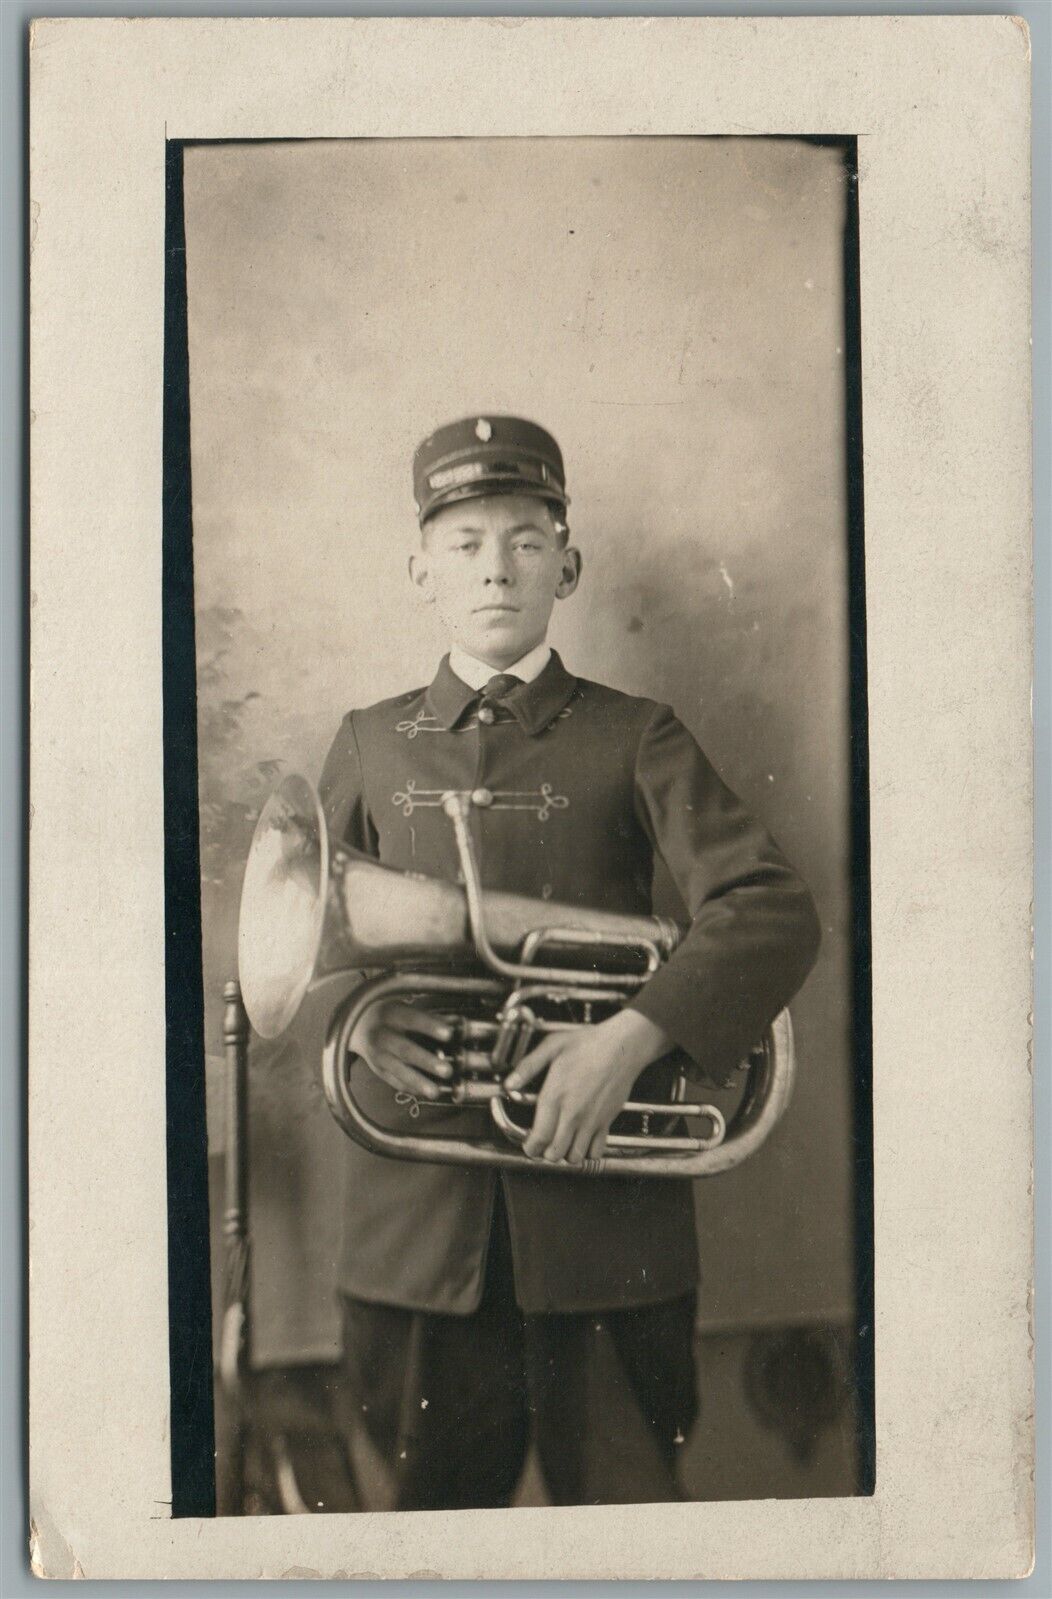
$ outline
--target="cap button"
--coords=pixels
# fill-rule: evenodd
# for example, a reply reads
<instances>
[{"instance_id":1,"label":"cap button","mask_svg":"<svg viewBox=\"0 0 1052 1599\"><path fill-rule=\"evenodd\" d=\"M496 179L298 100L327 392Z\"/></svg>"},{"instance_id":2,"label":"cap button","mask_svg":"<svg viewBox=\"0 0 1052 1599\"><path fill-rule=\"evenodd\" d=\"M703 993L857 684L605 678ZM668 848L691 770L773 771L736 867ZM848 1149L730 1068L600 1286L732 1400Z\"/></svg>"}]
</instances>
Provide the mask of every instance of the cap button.
<instances>
[{"instance_id":1,"label":"cap button","mask_svg":"<svg viewBox=\"0 0 1052 1599\"><path fill-rule=\"evenodd\" d=\"M483 787L477 789L472 792L471 797L472 802L476 807L485 808L492 806L494 797L492 791L487 788Z\"/></svg>"},{"instance_id":2,"label":"cap button","mask_svg":"<svg viewBox=\"0 0 1052 1599\"><path fill-rule=\"evenodd\" d=\"M488 705L482 704L478 711L478 720L484 725L492 725L495 721L495 711Z\"/></svg>"}]
</instances>

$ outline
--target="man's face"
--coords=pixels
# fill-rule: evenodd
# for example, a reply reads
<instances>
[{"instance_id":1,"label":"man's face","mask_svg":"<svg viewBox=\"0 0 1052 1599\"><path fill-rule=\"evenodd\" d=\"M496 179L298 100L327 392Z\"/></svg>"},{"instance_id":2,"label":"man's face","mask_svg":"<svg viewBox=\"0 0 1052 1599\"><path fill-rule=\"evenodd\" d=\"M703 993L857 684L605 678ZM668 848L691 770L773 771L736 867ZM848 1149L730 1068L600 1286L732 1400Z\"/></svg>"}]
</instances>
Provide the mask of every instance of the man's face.
<instances>
[{"instance_id":1,"label":"man's face","mask_svg":"<svg viewBox=\"0 0 1052 1599\"><path fill-rule=\"evenodd\" d=\"M428 600L436 605L451 641L498 670L510 665L545 638L555 600L569 596L576 587L580 569L580 553L564 543L549 505L533 496L497 495L470 499L440 509L424 526L421 548L410 560L410 575Z\"/></svg>"}]
</instances>

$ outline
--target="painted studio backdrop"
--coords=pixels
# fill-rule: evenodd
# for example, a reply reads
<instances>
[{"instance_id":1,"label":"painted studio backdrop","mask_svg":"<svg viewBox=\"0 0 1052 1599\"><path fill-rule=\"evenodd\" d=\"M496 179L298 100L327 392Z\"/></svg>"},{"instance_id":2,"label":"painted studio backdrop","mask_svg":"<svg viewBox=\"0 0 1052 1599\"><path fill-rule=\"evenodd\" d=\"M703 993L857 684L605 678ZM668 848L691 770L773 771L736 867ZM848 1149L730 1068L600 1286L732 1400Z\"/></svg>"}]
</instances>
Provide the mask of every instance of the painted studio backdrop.
<instances>
[{"instance_id":1,"label":"painted studio backdrop","mask_svg":"<svg viewBox=\"0 0 1052 1599\"><path fill-rule=\"evenodd\" d=\"M579 594L555 609L553 641L571 670L672 704L724 777L769 828L814 891L825 931L820 963L793 1005L800 1068L796 1100L768 1147L738 1170L696 1185L703 1267L699 1336L712 1342L703 1417L719 1419L719 1363L737 1340L749 1339L814 1334L850 1362L854 1316L852 952L843 244L848 179L843 150L797 139L344 141L187 147L185 185L204 967L213 1211L222 1206L222 982L236 973L236 922L241 873L256 815L284 767L316 776L343 713L430 680L443 646L430 612L415 600L405 569L417 533L409 470L415 444L438 424L464 414L507 411L535 418L558 437L567 464L571 532L585 559ZM334 1278L344 1137L323 1104L316 1063L278 1049L250 1066L253 1357L260 1366L324 1360L338 1349ZM758 1464L747 1476L743 1430L722 1472L722 1492L854 1492L853 1462L765 1417L762 1398L752 1406ZM791 1477L796 1456L827 1449L824 1478ZM853 1436L850 1399L831 1428Z\"/></svg>"}]
</instances>

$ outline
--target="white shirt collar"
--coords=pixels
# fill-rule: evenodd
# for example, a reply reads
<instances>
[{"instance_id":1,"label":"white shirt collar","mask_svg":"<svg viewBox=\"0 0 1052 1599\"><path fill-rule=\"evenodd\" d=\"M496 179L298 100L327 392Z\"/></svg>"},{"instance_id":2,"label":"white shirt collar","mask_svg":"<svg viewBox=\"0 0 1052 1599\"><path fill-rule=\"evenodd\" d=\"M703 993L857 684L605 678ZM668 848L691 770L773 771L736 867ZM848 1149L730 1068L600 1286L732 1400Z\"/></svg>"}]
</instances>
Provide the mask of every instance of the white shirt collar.
<instances>
[{"instance_id":1,"label":"white shirt collar","mask_svg":"<svg viewBox=\"0 0 1052 1599\"><path fill-rule=\"evenodd\" d=\"M490 679L497 674L497 669L473 657L455 643L449 651L449 665L454 674L474 690L481 690ZM505 673L519 678L526 683L532 682L543 672L551 656L551 648L546 642L542 642L529 651L516 662L503 669Z\"/></svg>"}]
</instances>

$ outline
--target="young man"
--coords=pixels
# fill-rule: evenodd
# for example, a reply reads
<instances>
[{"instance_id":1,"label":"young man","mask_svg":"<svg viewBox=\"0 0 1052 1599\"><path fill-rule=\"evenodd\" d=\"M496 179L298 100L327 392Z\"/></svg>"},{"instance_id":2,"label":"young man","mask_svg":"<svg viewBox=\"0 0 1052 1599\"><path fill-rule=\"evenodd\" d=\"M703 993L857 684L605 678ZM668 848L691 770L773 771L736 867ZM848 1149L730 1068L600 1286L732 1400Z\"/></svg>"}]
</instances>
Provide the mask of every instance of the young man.
<instances>
[{"instance_id":1,"label":"young man","mask_svg":"<svg viewBox=\"0 0 1052 1599\"><path fill-rule=\"evenodd\" d=\"M552 609L577 589L582 559L568 538L563 457L549 433L523 419L489 415L443 426L420 445L413 467L421 540L409 576L440 615L451 645L431 684L345 717L321 775L322 800L334 836L399 868L455 880L459 864L442 796L452 789L468 795L484 887L627 913L649 912L654 861L662 859L680 895L687 932L673 956L619 1013L587 1029L548 1036L512 1073L512 1088L543 1078L528 1151L536 1173L395 1163L350 1145L340 1288L344 1297L346 1366L355 1409L395 1470L398 1509L506 1506L533 1436L549 1493L556 1504L677 1498L674 1459L695 1414L693 1331L698 1262L691 1184L674 1180L591 1179L572 1170L601 1151L610 1125L642 1072L676 1046L693 1058L700 1078L723 1082L808 975L820 935L811 896L767 834L750 818L669 708L574 676L545 642ZM433 1015L391 1002L355 1035L355 1089L371 1114L388 1126L447 1134L479 1113L437 1105L445 1030Z\"/></svg>"}]
</instances>

